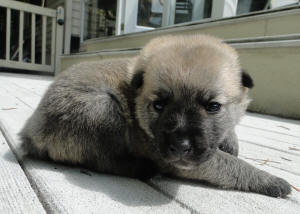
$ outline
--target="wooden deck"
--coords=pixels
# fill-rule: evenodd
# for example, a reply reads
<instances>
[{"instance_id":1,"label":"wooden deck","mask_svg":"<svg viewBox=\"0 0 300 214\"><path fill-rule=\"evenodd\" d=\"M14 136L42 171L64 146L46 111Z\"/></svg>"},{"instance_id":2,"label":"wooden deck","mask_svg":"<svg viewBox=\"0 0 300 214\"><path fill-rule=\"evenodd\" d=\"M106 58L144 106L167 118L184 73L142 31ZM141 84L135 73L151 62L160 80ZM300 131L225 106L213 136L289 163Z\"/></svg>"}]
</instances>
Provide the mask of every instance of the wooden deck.
<instances>
[{"instance_id":1,"label":"wooden deck","mask_svg":"<svg viewBox=\"0 0 300 214\"><path fill-rule=\"evenodd\" d=\"M5 73L0 73L0 213L223 213L300 213L300 192L293 190L291 195L286 199L278 199L252 193L247 193L236 191L227 191L216 189L199 184L164 178L155 178L146 184L136 180L102 174L42 161L26 159L21 160L18 146L20 142L17 135L28 117L33 113L47 87L54 78L42 76ZM300 121L290 120L263 115L248 113L243 119L237 130L240 141L240 158L259 168L286 179L294 186L300 188Z\"/></svg>"}]
</instances>

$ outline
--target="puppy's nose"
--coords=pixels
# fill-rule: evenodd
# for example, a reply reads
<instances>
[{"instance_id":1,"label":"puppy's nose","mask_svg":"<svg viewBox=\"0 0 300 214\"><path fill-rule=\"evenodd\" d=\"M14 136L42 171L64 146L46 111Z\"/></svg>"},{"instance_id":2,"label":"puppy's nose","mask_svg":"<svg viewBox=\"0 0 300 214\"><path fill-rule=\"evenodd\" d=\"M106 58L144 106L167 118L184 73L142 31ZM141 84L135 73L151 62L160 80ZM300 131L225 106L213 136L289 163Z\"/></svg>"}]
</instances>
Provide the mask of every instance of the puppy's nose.
<instances>
[{"instance_id":1,"label":"puppy's nose","mask_svg":"<svg viewBox=\"0 0 300 214\"><path fill-rule=\"evenodd\" d=\"M192 150L192 148L189 140L187 139L182 140L180 143L172 144L170 145L168 150L169 150L170 153L174 155L185 155L189 154Z\"/></svg>"}]
</instances>

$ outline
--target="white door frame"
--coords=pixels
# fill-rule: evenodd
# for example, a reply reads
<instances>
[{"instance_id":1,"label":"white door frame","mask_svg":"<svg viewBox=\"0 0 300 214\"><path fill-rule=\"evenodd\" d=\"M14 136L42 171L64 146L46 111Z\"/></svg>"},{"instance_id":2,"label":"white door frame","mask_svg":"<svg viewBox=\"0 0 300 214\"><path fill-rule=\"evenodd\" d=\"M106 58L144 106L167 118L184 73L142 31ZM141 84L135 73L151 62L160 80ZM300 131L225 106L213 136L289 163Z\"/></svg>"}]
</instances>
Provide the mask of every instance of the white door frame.
<instances>
[{"instance_id":1,"label":"white door frame","mask_svg":"<svg viewBox=\"0 0 300 214\"><path fill-rule=\"evenodd\" d=\"M152 27L141 26L137 25L138 7L138 1L140 0L121 0L119 1L123 1L125 6L124 15L124 34L135 32L137 32L151 30L156 29Z\"/></svg>"},{"instance_id":2,"label":"white door frame","mask_svg":"<svg viewBox=\"0 0 300 214\"><path fill-rule=\"evenodd\" d=\"M237 11L238 0L213 0L212 5L213 3L212 7L211 18L221 18L235 16Z\"/></svg>"}]
</instances>

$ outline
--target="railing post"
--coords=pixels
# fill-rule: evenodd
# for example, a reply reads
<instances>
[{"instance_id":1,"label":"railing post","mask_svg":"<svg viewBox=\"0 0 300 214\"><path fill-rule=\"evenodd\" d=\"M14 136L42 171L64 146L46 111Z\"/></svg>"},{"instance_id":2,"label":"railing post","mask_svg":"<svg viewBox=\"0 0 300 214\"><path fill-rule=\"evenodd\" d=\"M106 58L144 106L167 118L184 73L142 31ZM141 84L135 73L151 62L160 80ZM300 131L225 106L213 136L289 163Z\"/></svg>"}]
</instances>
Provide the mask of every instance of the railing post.
<instances>
[{"instance_id":1,"label":"railing post","mask_svg":"<svg viewBox=\"0 0 300 214\"><path fill-rule=\"evenodd\" d=\"M85 18L88 18L86 17L85 16L85 0L81 0L81 20L80 29L81 27L80 32L80 43L83 43L85 35Z\"/></svg>"},{"instance_id":2,"label":"railing post","mask_svg":"<svg viewBox=\"0 0 300 214\"><path fill-rule=\"evenodd\" d=\"M71 41L72 27L72 3L73 5L72 0L66 0L65 3L65 14L66 12L65 20L65 24L64 41L64 54L70 54Z\"/></svg>"},{"instance_id":3,"label":"railing post","mask_svg":"<svg viewBox=\"0 0 300 214\"><path fill-rule=\"evenodd\" d=\"M11 49L10 45L11 41L10 43L11 31L11 9L9 8L7 8L7 13L6 22L7 20L6 29L6 61L9 61L10 59L10 47Z\"/></svg>"},{"instance_id":4,"label":"railing post","mask_svg":"<svg viewBox=\"0 0 300 214\"><path fill-rule=\"evenodd\" d=\"M63 39L64 21L64 9L63 7L59 7L57 8L56 29L56 43L55 60L55 75L57 75L60 71L61 68L60 57L62 55L63 47Z\"/></svg>"},{"instance_id":5,"label":"railing post","mask_svg":"<svg viewBox=\"0 0 300 214\"><path fill-rule=\"evenodd\" d=\"M36 14L34 13L32 13L31 20L32 18L31 23L31 63L34 64L35 64L35 47L36 37L35 39L36 33Z\"/></svg>"}]
</instances>

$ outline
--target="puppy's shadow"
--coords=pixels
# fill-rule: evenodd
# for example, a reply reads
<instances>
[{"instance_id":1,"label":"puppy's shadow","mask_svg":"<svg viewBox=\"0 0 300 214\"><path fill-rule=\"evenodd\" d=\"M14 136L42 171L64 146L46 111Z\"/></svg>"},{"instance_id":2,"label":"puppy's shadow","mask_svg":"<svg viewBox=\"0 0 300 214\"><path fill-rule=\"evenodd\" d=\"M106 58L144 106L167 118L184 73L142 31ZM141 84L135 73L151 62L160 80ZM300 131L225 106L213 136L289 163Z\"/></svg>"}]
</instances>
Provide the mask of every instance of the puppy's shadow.
<instances>
[{"instance_id":1,"label":"puppy's shadow","mask_svg":"<svg viewBox=\"0 0 300 214\"><path fill-rule=\"evenodd\" d=\"M101 205L103 198L108 197L127 206L135 207L144 206L158 206L170 203L174 200L167 196L154 186L152 186L151 182L147 183L134 179L106 174L99 173L78 167L67 166L62 164L25 157L21 160L21 164L28 170L31 176L37 175L39 177L31 178L34 182L35 179L43 179L43 183L47 183L51 191L62 191L54 186L62 186L62 182L66 182L66 188L70 188L74 187L72 191L82 194L83 199L86 192L88 197L92 200L98 200ZM7 153L3 156L7 161L14 162L15 161L11 154ZM178 189L178 185L177 188L172 189L172 195L176 195ZM55 185L52 181L59 182L59 185ZM51 180L48 184L47 182L47 177Z\"/></svg>"}]
</instances>

